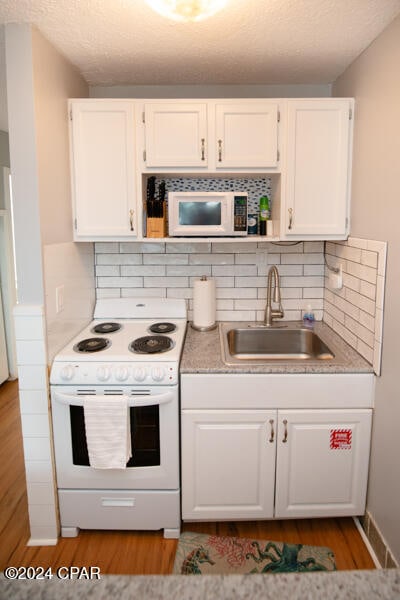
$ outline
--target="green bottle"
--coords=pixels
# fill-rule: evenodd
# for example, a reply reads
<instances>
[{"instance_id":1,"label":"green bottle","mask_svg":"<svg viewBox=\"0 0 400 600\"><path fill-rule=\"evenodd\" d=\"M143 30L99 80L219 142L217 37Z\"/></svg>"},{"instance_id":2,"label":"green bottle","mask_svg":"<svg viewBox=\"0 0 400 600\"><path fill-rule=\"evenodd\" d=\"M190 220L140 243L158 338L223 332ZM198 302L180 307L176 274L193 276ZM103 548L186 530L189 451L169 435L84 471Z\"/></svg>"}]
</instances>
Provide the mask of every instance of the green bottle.
<instances>
[{"instance_id":1,"label":"green bottle","mask_svg":"<svg viewBox=\"0 0 400 600\"><path fill-rule=\"evenodd\" d=\"M269 215L269 200L268 196L262 196L259 201L260 219L260 235L266 235L267 231L267 222Z\"/></svg>"}]
</instances>

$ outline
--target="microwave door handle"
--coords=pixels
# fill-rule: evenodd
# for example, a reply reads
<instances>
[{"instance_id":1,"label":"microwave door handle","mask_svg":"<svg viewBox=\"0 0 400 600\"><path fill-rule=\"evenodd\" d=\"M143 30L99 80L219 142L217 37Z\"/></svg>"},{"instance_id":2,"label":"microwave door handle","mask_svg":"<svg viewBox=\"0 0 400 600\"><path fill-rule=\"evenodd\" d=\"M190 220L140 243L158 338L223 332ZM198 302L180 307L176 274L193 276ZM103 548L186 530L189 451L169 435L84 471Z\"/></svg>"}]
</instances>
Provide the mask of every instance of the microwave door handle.
<instances>
[{"instance_id":1,"label":"microwave door handle","mask_svg":"<svg viewBox=\"0 0 400 600\"><path fill-rule=\"evenodd\" d=\"M147 396L144 397L140 395L126 396L128 395L116 396L119 398L126 398L129 407L149 406L165 404L173 400L173 393L169 391L165 393ZM54 395L55 400L62 404L77 406L83 406L85 397L88 398L93 398L93 395L81 395L65 394L57 391ZM116 397L111 395L110 396L100 395L104 398Z\"/></svg>"}]
</instances>

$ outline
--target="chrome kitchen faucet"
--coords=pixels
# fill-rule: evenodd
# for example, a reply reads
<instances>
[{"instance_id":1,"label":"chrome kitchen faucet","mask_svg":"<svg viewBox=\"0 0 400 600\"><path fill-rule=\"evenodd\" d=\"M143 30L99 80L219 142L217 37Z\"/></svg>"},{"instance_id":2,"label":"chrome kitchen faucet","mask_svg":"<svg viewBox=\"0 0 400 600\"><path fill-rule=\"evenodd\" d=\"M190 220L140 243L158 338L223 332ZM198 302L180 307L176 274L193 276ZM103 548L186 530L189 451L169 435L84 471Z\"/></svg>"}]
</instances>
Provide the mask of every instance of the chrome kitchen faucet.
<instances>
[{"instance_id":1,"label":"chrome kitchen faucet","mask_svg":"<svg viewBox=\"0 0 400 600\"><path fill-rule=\"evenodd\" d=\"M284 313L281 301L280 283L279 274L277 267L275 266L271 266L268 272L267 285L267 300L265 310L264 324L267 328L273 326L273 319L278 318L283 318ZM272 280L274 277L274 302L279 304L279 310L272 310Z\"/></svg>"}]
</instances>

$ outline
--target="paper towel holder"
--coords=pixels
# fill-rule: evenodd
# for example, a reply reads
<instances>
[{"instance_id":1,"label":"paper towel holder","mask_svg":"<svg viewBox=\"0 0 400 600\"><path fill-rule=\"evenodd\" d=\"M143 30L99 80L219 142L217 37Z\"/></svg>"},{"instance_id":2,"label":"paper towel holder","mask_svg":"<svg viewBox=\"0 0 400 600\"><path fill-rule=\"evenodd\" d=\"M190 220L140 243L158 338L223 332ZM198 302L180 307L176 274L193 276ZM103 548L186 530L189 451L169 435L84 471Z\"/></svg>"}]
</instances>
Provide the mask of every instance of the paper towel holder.
<instances>
[{"instance_id":1,"label":"paper towel holder","mask_svg":"<svg viewBox=\"0 0 400 600\"><path fill-rule=\"evenodd\" d=\"M191 323L191 327L196 330L200 332L205 332L213 330L217 327L217 322L209 326L198 326L193 323L193 320ZM207 277L206 275L202 275L200 279L202 281L207 281Z\"/></svg>"}]
</instances>

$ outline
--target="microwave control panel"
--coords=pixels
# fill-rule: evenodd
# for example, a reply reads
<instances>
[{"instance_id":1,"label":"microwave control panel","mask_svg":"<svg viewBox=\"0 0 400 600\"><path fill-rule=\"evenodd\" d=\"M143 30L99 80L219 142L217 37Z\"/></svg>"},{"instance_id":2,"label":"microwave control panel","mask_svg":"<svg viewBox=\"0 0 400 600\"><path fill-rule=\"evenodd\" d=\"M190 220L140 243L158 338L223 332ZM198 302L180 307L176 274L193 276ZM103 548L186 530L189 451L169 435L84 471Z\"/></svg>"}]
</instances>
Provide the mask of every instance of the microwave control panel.
<instances>
[{"instance_id":1,"label":"microwave control panel","mask_svg":"<svg viewBox=\"0 0 400 600\"><path fill-rule=\"evenodd\" d=\"M247 195L234 195L234 232L247 232Z\"/></svg>"}]
</instances>

